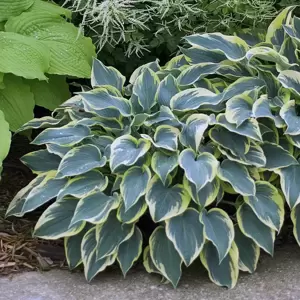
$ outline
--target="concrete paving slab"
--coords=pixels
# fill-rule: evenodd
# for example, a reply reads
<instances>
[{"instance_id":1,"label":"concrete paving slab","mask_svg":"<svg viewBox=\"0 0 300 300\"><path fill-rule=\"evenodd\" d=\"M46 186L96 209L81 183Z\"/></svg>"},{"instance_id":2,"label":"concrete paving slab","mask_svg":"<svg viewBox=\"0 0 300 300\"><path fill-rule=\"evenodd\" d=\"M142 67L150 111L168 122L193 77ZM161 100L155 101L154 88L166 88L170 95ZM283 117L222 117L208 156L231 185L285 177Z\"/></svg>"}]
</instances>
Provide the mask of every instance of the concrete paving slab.
<instances>
[{"instance_id":1,"label":"concrete paving slab","mask_svg":"<svg viewBox=\"0 0 300 300\"><path fill-rule=\"evenodd\" d=\"M130 300L223 300L278 300L300 300L300 248L294 244L277 248L273 259L265 255L261 258L258 269L253 275L241 273L238 284L235 289L229 291L210 282L205 271L196 263L189 269L184 271L184 275L176 291L169 285L161 284L159 276L147 274L142 268L138 267L131 271L124 280L120 271L115 268L100 274L90 285L86 282L82 273L72 273L62 270L55 270L43 273L32 272L15 275L11 278L6 277L0 278L0 300L7 300Z\"/></svg>"}]
</instances>

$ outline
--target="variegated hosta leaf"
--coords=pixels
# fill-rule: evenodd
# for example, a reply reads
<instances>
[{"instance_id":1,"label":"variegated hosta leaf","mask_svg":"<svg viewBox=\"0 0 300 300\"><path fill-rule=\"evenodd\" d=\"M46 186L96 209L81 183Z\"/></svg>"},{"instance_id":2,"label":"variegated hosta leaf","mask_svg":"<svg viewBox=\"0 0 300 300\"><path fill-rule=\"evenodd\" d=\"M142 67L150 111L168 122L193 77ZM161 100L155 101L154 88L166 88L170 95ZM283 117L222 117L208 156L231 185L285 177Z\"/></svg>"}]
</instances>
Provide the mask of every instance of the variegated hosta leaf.
<instances>
[{"instance_id":1,"label":"variegated hosta leaf","mask_svg":"<svg viewBox=\"0 0 300 300\"><path fill-rule=\"evenodd\" d=\"M255 195L251 196L244 196L245 202L251 207L253 211L260 220L262 222L269 227L277 231L280 231L282 225L284 220L284 201L278 191L273 185L268 182L262 181L255 181L256 190Z\"/></svg>"},{"instance_id":2,"label":"variegated hosta leaf","mask_svg":"<svg viewBox=\"0 0 300 300\"><path fill-rule=\"evenodd\" d=\"M130 78L129 81L132 85L136 81L140 74L142 74L143 71L148 68L153 71L156 72L160 70L159 61L157 58L155 61L147 63L138 67L139 68L135 69Z\"/></svg>"},{"instance_id":3,"label":"variegated hosta leaf","mask_svg":"<svg viewBox=\"0 0 300 300\"><path fill-rule=\"evenodd\" d=\"M147 246L146 246L143 252L143 265L148 273L156 273L160 275L162 275L161 274L154 264L151 257L150 253L150 249L149 245Z\"/></svg>"},{"instance_id":4,"label":"variegated hosta leaf","mask_svg":"<svg viewBox=\"0 0 300 300\"><path fill-rule=\"evenodd\" d=\"M122 195L125 207L125 212L126 212L135 205L142 196L145 195L147 186L151 178L151 172L149 168L145 165L141 167L134 166L125 172L120 185L121 195Z\"/></svg>"},{"instance_id":5,"label":"variegated hosta leaf","mask_svg":"<svg viewBox=\"0 0 300 300\"><path fill-rule=\"evenodd\" d=\"M66 153L71 150L72 147L66 147L54 144L47 144L46 147L47 147L47 151L50 153L55 154L61 157L62 159Z\"/></svg>"},{"instance_id":6,"label":"variegated hosta leaf","mask_svg":"<svg viewBox=\"0 0 300 300\"><path fill-rule=\"evenodd\" d=\"M24 213L22 213L22 209L24 204L27 197L31 191L31 190L37 186L42 183L46 176L45 174L40 174L35 178L26 186L23 188L18 192L10 203L7 209L6 213L6 217L12 216L12 215L20 217L24 215Z\"/></svg>"},{"instance_id":7,"label":"variegated hosta leaf","mask_svg":"<svg viewBox=\"0 0 300 300\"><path fill-rule=\"evenodd\" d=\"M293 223L294 228L293 229L293 233L296 240L299 245L300 245L300 205L297 205L292 209L291 214L291 219Z\"/></svg>"},{"instance_id":8,"label":"variegated hosta leaf","mask_svg":"<svg viewBox=\"0 0 300 300\"><path fill-rule=\"evenodd\" d=\"M278 115L276 116L272 113L270 105L271 105L271 101L268 99L266 95L264 95L262 96L254 102L252 110L254 118L268 118L272 119L275 123L276 127L281 128L285 126L285 123L282 118Z\"/></svg>"},{"instance_id":9,"label":"variegated hosta leaf","mask_svg":"<svg viewBox=\"0 0 300 300\"><path fill-rule=\"evenodd\" d=\"M290 208L292 209L297 205L300 203L300 186L298 183L300 176L300 165L291 165L291 166L277 170L276 171L280 176L281 189Z\"/></svg>"},{"instance_id":10,"label":"variegated hosta leaf","mask_svg":"<svg viewBox=\"0 0 300 300\"><path fill-rule=\"evenodd\" d=\"M159 79L155 73L151 69L147 68L145 68L141 74L134 83L133 89L133 93L138 97L138 101L139 103L142 107L144 112L148 112L155 105L156 101L156 94L159 83Z\"/></svg>"},{"instance_id":11,"label":"variegated hosta leaf","mask_svg":"<svg viewBox=\"0 0 300 300\"><path fill-rule=\"evenodd\" d=\"M172 97L178 93L180 91L176 80L174 76L170 75L168 75L160 82L158 86L157 93L156 98L157 96L157 102L161 105L165 106L170 107L170 102Z\"/></svg>"},{"instance_id":12,"label":"variegated hosta leaf","mask_svg":"<svg viewBox=\"0 0 300 300\"><path fill-rule=\"evenodd\" d=\"M67 184L62 188L57 196L57 199L61 199L65 196L70 195L77 198L81 198L85 196L94 190L101 191L105 190L108 184L108 178L101 173L100 171L96 170L92 170L86 173L68 180Z\"/></svg>"},{"instance_id":13,"label":"variegated hosta leaf","mask_svg":"<svg viewBox=\"0 0 300 300\"><path fill-rule=\"evenodd\" d=\"M79 222L73 225L70 225L76 206L78 202L78 199L71 197L65 197L49 206L44 212L39 219L34 229L34 235L40 238L47 239L58 239L64 237L76 235L78 233L84 228L86 222Z\"/></svg>"},{"instance_id":14,"label":"variegated hosta leaf","mask_svg":"<svg viewBox=\"0 0 300 300\"><path fill-rule=\"evenodd\" d=\"M98 88L90 92L83 92L79 94L82 96L85 111L89 112L96 113L103 116L102 112L108 109L119 112L123 116L127 117L131 115L131 104L129 100L120 96L109 93L106 88Z\"/></svg>"},{"instance_id":15,"label":"variegated hosta leaf","mask_svg":"<svg viewBox=\"0 0 300 300\"><path fill-rule=\"evenodd\" d=\"M130 238L121 243L121 245L119 246L117 259L119 263L121 269L124 276L125 277L127 273L134 263L140 256L142 252L143 237L141 232L138 227L134 226L134 232Z\"/></svg>"},{"instance_id":16,"label":"variegated hosta leaf","mask_svg":"<svg viewBox=\"0 0 300 300\"><path fill-rule=\"evenodd\" d=\"M217 50L211 50L200 48L196 46L197 47L184 48L180 48L181 52L185 55L186 60L192 65L202 63L219 63L227 59L225 55Z\"/></svg>"},{"instance_id":17,"label":"variegated hosta leaf","mask_svg":"<svg viewBox=\"0 0 300 300\"><path fill-rule=\"evenodd\" d=\"M243 122L247 120L253 116L252 111L252 107L254 100L249 94L250 94L250 92L246 92L244 93L236 96L230 99L226 102L226 109L225 116L228 122L236 124L238 128Z\"/></svg>"},{"instance_id":18,"label":"variegated hosta leaf","mask_svg":"<svg viewBox=\"0 0 300 300\"><path fill-rule=\"evenodd\" d=\"M20 127L15 133L17 133L30 129L35 129L53 127L58 126L59 124L63 122L64 118L62 119L58 119L48 116L47 116L40 118L36 118L29 121Z\"/></svg>"},{"instance_id":19,"label":"variegated hosta leaf","mask_svg":"<svg viewBox=\"0 0 300 300\"><path fill-rule=\"evenodd\" d=\"M198 191L197 190L195 185L189 181L188 181L186 177L184 177L183 183L186 190L187 190L191 197L194 202L202 207L205 207L211 204L216 199L221 188L220 185L220 180L216 177L214 178L212 182L208 182L205 186Z\"/></svg>"},{"instance_id":20,"label":"variegated hosta leaf","mask_svg":"<svg viewBox=\"0 0 300 300\"><path fill-rule=\"evenodd\" d=\"M258 77L265 82L267 95L269 99L272 98L277 100L278 98L282 101L279 97L282 87L278 79L275 75L277 75L277 70L266 70L262 68L266 66L258 65L256 67L258 71ZM276 102L275 100L272 100L272 102ZM276 107L278 103L277 102L276 105L275 105Z\"/></svg>"},{"instance_id":21,"label":"variegated hosta leaf","mask_svg":"<svg viewBox=\"0 0 300 300\"><path fill-rule=\"evenodd\" d=\"M154 141L149 135L145 134L141 134L141 137L148 140L152 142L154 146L158 148L162 148L171 151L176 151L178 146L178 139L179 131L177 128L167 125L161 125L156 128L156 130L154 136Z\"/></svg>"},{"instance_id":22,"label":"variegated hosta leaf","mask_svg":"<svg viewBox=\"0 0 300 300\"><path fill-rule=\"evenodd\" d=\"M238 162L242 164L259 167L264 167L266 163L266 158L261 147L257 145L251 145L247 153L243 155L242 154L238 155L236 155L232 154L229 150L225 149L226 148L218 147L218 148L222 154L226 156L229 160Z\"/></svg>"},{"instance_id":23,"label":"variegated hosta leaf","mask_svg":"<svg viewBox=\"0 0 300 300\"><path fill-rule=\"evenodd\" d=\"M112 265L115 261L117 257L117 252L111 255L99 260L97 258L97 248L96 231L96 227L92 227L84 236L81 245L82 261L83 261L85 277L89 282L100 272L104 270L107 266Z\"/></svg>"},{"instance_id":24,"label":"variegated hosta leaf","mask_svg":"<svg viewBox=\"0 0 300 300\"><path fill-rule=\"evenodd\" d=\"M226 159L224 160L223 160L218 171L218 177L224 181L229 182L234 190L238 193L245 196L252 195L254 195L256 190L254 181L251 177L246 167L234 161L231 161Z\"/></svg>"},{"instance_id":25,"label":"variegated hosta leaf","mask_svg":"<svg viewBox=\"0 0 300 300\"><path fill-rule=\"evenodd\" d=\"M217 208L212 208L207 212L204 208L200 215L200 220L204 226L204 232L206 239L210 240L216 248L218 253L218 258L220 264L228 253L231 247L232 243L234 239L234 227L232 222L230 218L224 210Z\"/></svg>"},{"instance_id":26,"label":"variegated hosta leaf","mask_svg":"<svg viewBox=\"0 0 300 300\"><path fill-rule=\"evenodd\" d=\"M120 244L131 237L134 232L134 224L124 224L120 223L116 217L116 213L112 212L103 224L96 225L97 252L97 260L100 260L105 257L112 255L117 252Z\"/></svg>"},{"instance_id":27,"label":"variegated hosta leaf","mask_svg":"<svg viewBox=\"0 0 300 300\"><path fill-rule=\"evenodd\" d=\"M204 246L200 256L201 261L204 266L207 270L209 274L209 278L216 284L220 286L225 286L228 288L232 288L236 285L239 273L239 253L236 244L233 242L229 251L225 258L219 263L218 256L218 252L213 243L207 242Z\"/></svg>"},{"instance_id":28,"label":"variegated hosta leaf","mask_svg":"<svg viewBox=\"0 0 300 300\"><path fill-rule=\"evenodd\" d=\"M24 203L22 209L22 214L32 211L46 203L57 196L60 190L66 185L67 181L67 179L57 179L53 176L55 176L55 172L51 172L46 175L46 176L43 180L43 181L39 183L40 184L34 187L33 187L29 194L27 196Z\"/></svg>"},{"instance_id":29,"label":"variegated hosta leaf","mask_svg":"<svg viewBox=\"0 0 300 300\"><path fill-rule=\"evenodd\" d=\"M23 164L30 168L33 173L39 174L45 172L51 171L55 171L57 170L60 163L61 159L60 157L54 154L49 153L47 150L39 150L27 154L22 157L21 160Z\"/></svg>"},{"instance_id":30,"label":"variegated hosta leaf","mask_svg":"<svg viewBox=\"0 0 300 300\"><path fill-rule=\"evenodd\" d=\"M263 151L266 158L266 163L265 168L268 170L273 170L278 169L292 165L298 165L297 161L288 151L284 149L280 146L272 143L265 143L261 145Z\"/></svg>"},{"instance_id":31,"label":"variegated hosta leaf","mask_svg":"<svg viewBox=\"0 0 300 300\"><path fill-rule=\"evenodd\" d=\"M151 216L154 222L160 222L176 216L184 212L188 206L190 201L190 196L181 184L177 184L173 186L169 186L171 182L170 176L165 186L156 174L150 181L146 195L146 201L148 205Z\"/></svg>"},{"instance_id":32,"label":"variegated hosta leaf","mask_svg":"<svg viewBox=\"0 0 300 300\"><path fill-rule=\"evenodd\" d=\"M86 221L93 224L100 224L106 221L110 212L113 210L118 208L121 199L117 195L109 196L99 191L95 191L80 199L75 209L73 217L71 221L71 225L75 224L81 221Z\"/></svg>"},{"instance_id":33,"label":"variegated hosta leaf","mask_svg":"<svg viewBox=\"0 0 300 300\"><path fill-rule=\"evenodd\" d=\"M217 117L217 124L225 128L230 131L250 138L256 141L262 141L262 138L258 123L255 119L249 119L245 121L239 126L236 125L228 122L226 118L225 114L219 114Z\"/></svg>"},{"instance_id":34,"label":"variegated hosta leaf","mask_svg":"<svg viewBox=\"0 0 300 300\"><path fill-rule=\"evenodd\" d=\"M300 125L299 127L300 121L300 115L299 117L296 111L296 104L294 100L290 100L292 101L289 101L283 105L280 111L280 115L281 117L285 122L287 126L285 133L293 136L298 135L300 134Z\"/></svg>"},{"instance_id":35,"label":"variegated hosta leaf","mask_svg":"<svg viewBox=\"0 0 300 300\"><path fill-rule=\"evenodd\" d=\"M33 141L32 144L38 145L47 144L54 144L62 146L71 146L76 144L83 140L85 138L91 135L90 129L88 127L81 125L76 125L72 127L50 128L46 129L39 134Z\"/></svg>"},{"instance_id":36,"label":"variegated hosta leaf","mask_svg":"<svg viewBox=\"0 0 300 300\"><path fill-rule=\"evenodd\" d=\"M151 147L151 142L142 139L138 140L130 135L124 135L114 140L111 146L110 167L113 172L120 166L124 165L125 166L130 166L135 164L139 158L143 157Z\"/></svg>"},{"instance_id":37,"label":"variegated hosta leaf","mask_svg":"<svg viewBox=\"0 0 300 300\"><path fill-rule=\"evenodd\" d=\"M191 85L198 81L199 80L206 77L206 76L211 74L215 74L218 69L220 68L220 64L210 63L201 63L199 64L190 66L183 70L181 74L178 76L177 80L178 84L182 86Z\"/></svg>"},{"instance_id":38,"label":"variegated hosta leaf","mask_svg":"<svg viewBox=\"0 0 300 300\"><path fill-rule=\"evenodd\" d=\"M239 257L239 269L246 272L253 273L256 269L260 254L260 249L254 241L243 234L238 225L235 225L235 238L234 240L236 245L238 249Z\"/></svg>"},{"instance_id":39,"label":"variegated hosta leaf","mask_svg":"<svg viewBox=\"0 0 300 300\"><path fill-rule=\"evenodd\" d=\"M183 145L187 147L191 147L193 150L197 152L203 137L205 130L208 128L209 124L209 118L207 115L203 114L193 114L187 118L186 122L187 123L183 125L183 128L180 135L180 140Z\"/></svg>"},{"instance_id":40,"label":"variegated hosta leaf","mask_svg":"<svg viewBox=\"0 0 300 300\"><path fill-rule=\"evenodd\" d=\"M124 201L122 201L118 209L117 213L117 217L120 222L124 223L128 223L128 224L136 222L146 211L147 209L147 204L145 201L144 197L143 197L136 202L131 208L126 211L125 210L125 206Z\"/></svg>"},{"instance_id":41,"label":"variegated hosta leaf","mask_svg":"<svg viewBox=\"0 0 300 300\"><path fill-rule=\"evenodd\" d=\"M274 249L275 231L266 225L262 222L260 220L256 215L248 204L244 203L239 208L237 212L237 219L239 227L244 235L252 239L257 245L268 253L273 256Z\"/></svg>"},{"instance_id":42,"label":"variegated hosta leaf","mask_svg":"<svg viewBox=\"0 0 300 300\"><path fill-rule=\"evenodd\" d=\"M82 263L81 248L81 243L85 234L86 234L89 229L91 229L91 225L90 224L86 224L84 228L78 234L64 238L64 244L65 254L68 265L71 270L76 268L77 267Z\"/></svg>"},{"instance_id":43,"label":"variegated hosta leaf","mask_svg":"<svg viewBox=\"0 0 300 300\"><path fill-rule=\"evenodd\" d=\"M271 48L262 46L258 46L251 49L247 52L246 57L251 64L251 59L259 59L263 61L276 63L276 69L279 71L285 70L289 69L292 65L291 65L286 57L281 55L275 50Z\"/></svg>"},{"instance_id":44,"label":"variegated hosta leaf","mask_svg":"<svg viewBox=\"0 0 300 300\"><path fill-rule=\"evenodd\" d=\"M230 131L225 128L218 125L216 125L209 131L209 135L212 140L216 143L233 153L233 155L240 155L242 156L249 151L250 147L250 139L247 137Z\"/></svg>"},{"instance_id":45,"label":"variegated hosta leaf","mask_svg":"<svg viewBox=\"0 0 300 300\"><path fill-rule=\"evenodd\" d=\"M291 90L299 96L300 94L300 72L299 72L292 70L286 70L279 73L278 79L283 86Z\"/></svg>"},{"instance_id":46,"label":"variegated hosta leaf","mask_svg":"<svg viewBox=\"0 0 300 300\"><path fill-rule=\"evenodd\" d=\"M246 42L242 39L236 36L232 36L224 35L220 33L207 33L203 34L196 34L189 36L185 37L185 40L194 47L198 47L210 50L216 50L225 54L228 59L234 61L238 61L243 60L245 56L247 51L248 51L249 47Z\"/></svg>"},{"instance_id":47,"label":"variegated hosta leaf","mask_svg":"<svg viewBox=\"0 0 300 300\"><path fill-rule=\"evenodd\" d=\"M273 44L274 48L278 51L280 50L281 46L282 45L285 38L283 25L285 25L287 19L288 21L290 17L293 10L294 10L295 6L290 6L286 8L279 14L277 16L271 23L268 28L267 34L266 37L266 42Z\"/></svg>"},{"instance_id":48,"label":"variegated hosta leaf","mask_svg":"<svg viewBox=\"0 0 300 300\"><path fill-rule=\"evenodd\" d=\"M83 174L91 170L96 168L103 167L106 163L107 158L102 156L99 150L96 146L89 144L76 147L69 151L64 157L60 163L57 173L57 178L63 178L69 176L74 176L78 175Z\"/></svg>"},{"instance_id":49,"label":"variegated hosta leaf","mask_svg":"<svg viewBox=\"0 0 300 300\"><path fill-rule=\"evenodd\" d=\"M181 257L187 267L199 256L205 241L203 229L203 225L199 219L199 212L192 208L188 208L183 214L179 215L168 220L166 220L166 232L167 236L173 243L177 251Z\"/></svg>"},{"instance_id":50,"label":"variegated hosta leaf","mask_svg":"<svg viewBox=\"0 0 300 300\"><path fill-rule=\"evenodd\" d=\"M209 153L202 153L197 156L193 150L189 149L184 149L179 156L179 164L181 168L185 171L185 175L189 181L196 185L197 191L198 191L202 188L209 182L210 182L215 178L217 174L217 170L219 163L213 155Z\"/></svg>"},{"instance_id":51,"label":"variegated hosta leaf","mask_svg":"<svg viewBox=\"0 0 300 300\"><path fill-rule=\"evenodd\" d=\"M113 86L119 90L120 91L122 91L123 86L125 82L125 77L116 69L112 67L107 67L99 60L94 58L93 61L92 71L91 78L91 84L93 88L103 86Z\"/></svg>"},{"instance_id":52,"label":"variegated hosta leaf","mask_svg":"<svg viewBox=\"0 0 300 300\"><path fill-rule=\"evenodd\" d=\"M158 175L161 181L165 184L169 174L178 166L178 155L179 154L175 153L168 155L162 152L157 151L152 155L151 166L152 170Z\"/></svg>"},{"instance_id":53,"label":"variegated hosta leaf","mask_svg":"<svg viewBox=\"0 0 300 300\"><path fill-rule=\"evenodd\" d=\"M173 243L170 241L166 235L164 227L160 226L154 230L149 240L150 254L153 262L156 268L167 280L171 282L174 287L176 287L178 283L181 276L181 267L182 261L180 256L176 250Z\"/></svg>"}]
</instances>

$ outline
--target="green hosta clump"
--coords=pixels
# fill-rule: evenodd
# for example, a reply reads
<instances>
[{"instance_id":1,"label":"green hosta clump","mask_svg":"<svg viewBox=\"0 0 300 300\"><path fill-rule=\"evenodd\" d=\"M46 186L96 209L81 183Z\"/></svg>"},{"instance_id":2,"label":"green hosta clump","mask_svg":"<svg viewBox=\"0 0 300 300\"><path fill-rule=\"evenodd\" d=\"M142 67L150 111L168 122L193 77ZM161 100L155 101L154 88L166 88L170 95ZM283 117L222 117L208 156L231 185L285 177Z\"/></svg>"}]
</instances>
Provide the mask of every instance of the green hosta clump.
<instances>
[{"instance_id":1,"label":"green hosta clump","mask_svg":"<svg viewBox=\"0 0 300 300\"><path fill-rule=\"evenodd\" d=\"M125 275L141 255L147 271L160 274L176 286L181 276L183 264L187 266L200 258L212 281L221 286L234 287L240 270L252 273L256 268L261 249L273 256L275 238L282 228L285 214L285 201L290 209L296 240L300 242L300 186L297 182L300 175L300 130L297 106L300 99L300 71L298 53L300 41L300 18L290 18L294 7L288 7L271 24L264 42L251 47L247 41L237 37L218 34L191 35L185 38L190 48L182 49L183 54L173 59L162 68L156 61L140 67L133 73L126 86L124 77L114 68L105 66L98 60L94 61L91 79L93 90L84 90L63 104L49 117L31 120L21 130L45 128L32 142L36 145L45 145L44 149L27 154L21 160L38 176L17 194L8 208L7 215L20 216L56 199L44 212L35 227L34 235L46 239L64 238L66 255L70 268L83 264L86 278L90 281L98 272L117 262ZM142 232L147 217L157 226L148 240Z\"/></svg>"},{"instance_id":2,"label":"green hosta clump","mask_svg":"<svg viewBox=\"0 0 300 300\"><path fill-rule=\"evenodd\" d=\"M0 2L0 101L1 125L3 120L2 113L3 113L11 131L15 131L34 117L34 108L36 104L52 111L70 97L69 88L65 77L90 77L92 58L95 54L95 49L91 40L78 33L78 28L67 21L71 18L71 11L52 3L40 0L5 0ZM10 144L10 139L8 139L3 127L0 133L1 145L0 153L4 152ZM0 165L4 157L0 154Z\"/></svg>"}]
</instances>

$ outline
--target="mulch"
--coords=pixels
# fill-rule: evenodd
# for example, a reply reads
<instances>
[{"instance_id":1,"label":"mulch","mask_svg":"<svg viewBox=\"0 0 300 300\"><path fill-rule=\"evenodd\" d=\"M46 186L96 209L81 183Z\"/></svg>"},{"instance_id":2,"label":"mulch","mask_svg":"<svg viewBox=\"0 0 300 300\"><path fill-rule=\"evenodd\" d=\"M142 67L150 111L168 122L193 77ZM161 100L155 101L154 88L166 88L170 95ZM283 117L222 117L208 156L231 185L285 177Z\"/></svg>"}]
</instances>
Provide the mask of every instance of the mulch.
<instances>
[{"instance_id":1,"label":"mulch","mask_svg":"<svg viewBox=\"0 0 300 300\"><path fill-rule=\"evenodd\" d=\"M66 266L62 240L54 241L46 241L32 236L33 229L41 212L30 214L22 218L17 218L13 217L5 220L5 212L10 202L18 191L29 183L35 177L19 160L20 157L29 152L35 150L32 146L28 145L28 140L21 136L13 139L11 151L3 165L4 169L1 176L0 187L0 275L10 275L18 272L36 270L48 270L59 267L64 269Z\"/></svg>"}]
</instances>

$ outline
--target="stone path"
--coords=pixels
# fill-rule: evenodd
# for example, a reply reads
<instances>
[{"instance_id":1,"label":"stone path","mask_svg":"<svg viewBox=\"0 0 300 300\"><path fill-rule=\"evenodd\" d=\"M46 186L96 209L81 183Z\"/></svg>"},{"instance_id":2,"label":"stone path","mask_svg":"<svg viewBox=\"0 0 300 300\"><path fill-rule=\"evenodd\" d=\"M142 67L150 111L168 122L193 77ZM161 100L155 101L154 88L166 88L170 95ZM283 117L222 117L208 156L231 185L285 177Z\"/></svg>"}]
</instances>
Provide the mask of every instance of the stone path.
<instances>
[{"instance_id":1,"label":"stone path","mask_svg":"<svg viewBox=\"0 0 300 300\"><path fill-rule=\"evenodd\" d=\"M72 273L61 270L55 270L44 273L30 272L16 275L12 278L4 277L0 278L0 300L7 300L130 300L228 300L257 300L287 300L300 300L300 249L295 244L277 248L273 261L269 256L264 255L261 260L257 271L252 275L242 273L235 289L229 290L218 287L210 282L204 270L198 265L194 265L188 270L184 270L184 275L176 291L169 285L160 284L160 277L148 274L139 267L129 273L124 281L119 270L114 269L101 274L90 284L86 283L82 273Z\"/></svg>"}]
</instances>

